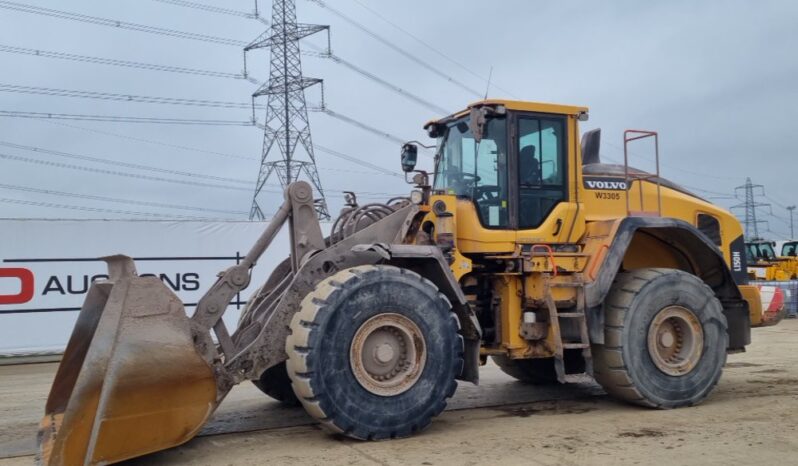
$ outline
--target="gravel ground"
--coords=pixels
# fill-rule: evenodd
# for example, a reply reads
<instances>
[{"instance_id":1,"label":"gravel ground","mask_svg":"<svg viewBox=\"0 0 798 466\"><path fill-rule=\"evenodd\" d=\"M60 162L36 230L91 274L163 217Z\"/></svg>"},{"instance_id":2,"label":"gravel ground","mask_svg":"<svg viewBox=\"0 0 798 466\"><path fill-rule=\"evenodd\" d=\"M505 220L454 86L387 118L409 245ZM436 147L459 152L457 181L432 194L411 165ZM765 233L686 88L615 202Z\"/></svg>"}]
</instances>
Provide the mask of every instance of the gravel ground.
<instances>
[{"instance_id":1,"label":"gravel ground","mask_svg":"<svg viewBox=\"0 0 798 466\"><path fill-rule=\"evenodd\" d=\"M133 464L245 465L254 464L396 465L407 464L439 465L448 464L730 464L795 464L798 460L798 320L792 319L770 328L753 330L753 342L746 353L730 355L724 375L711 397L700 406L666 411L644 409L614 402L593 385L540 389L514 382L492 366L484 368L480 387L463 384L447 410L424 432L410 439L377 442L360 442L325 434L299 409L287 409L267 400L248 384L236 388L204 431L204 435L180 447L129 462ZM33 436L55 368L53 364L0 367L0 457L0 466L32 464Z\"/></svg>"}]
</instances>

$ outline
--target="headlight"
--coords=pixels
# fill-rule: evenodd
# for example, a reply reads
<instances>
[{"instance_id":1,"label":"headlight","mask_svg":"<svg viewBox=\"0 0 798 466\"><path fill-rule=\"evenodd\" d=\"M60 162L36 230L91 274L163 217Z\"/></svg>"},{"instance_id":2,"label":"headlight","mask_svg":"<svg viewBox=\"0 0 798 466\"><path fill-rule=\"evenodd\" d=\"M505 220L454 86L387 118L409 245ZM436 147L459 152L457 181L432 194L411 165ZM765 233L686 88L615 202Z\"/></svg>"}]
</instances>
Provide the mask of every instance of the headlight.
<instances>
[{"instance_id":1,"label":"headlight","mask_svg":"<svg viewBox=\"0 0 798 466\"><path fill-rule=\"evenodd\" d=\"M414 204L418 205L422 203L423 201L423 195L422 191L418 190L412 190L410 194L410 201Z\"/></svg>"}]
</instances>

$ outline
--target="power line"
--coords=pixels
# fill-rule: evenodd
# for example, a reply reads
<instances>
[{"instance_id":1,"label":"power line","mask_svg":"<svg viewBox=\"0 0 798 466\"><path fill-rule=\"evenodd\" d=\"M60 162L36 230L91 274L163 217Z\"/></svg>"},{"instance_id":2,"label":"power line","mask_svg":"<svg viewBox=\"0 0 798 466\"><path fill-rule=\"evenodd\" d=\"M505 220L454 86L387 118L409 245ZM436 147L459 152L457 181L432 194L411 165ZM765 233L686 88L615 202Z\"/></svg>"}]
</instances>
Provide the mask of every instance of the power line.
<instances>
[{"instance_id":1,"label":"power line","mask_svg":"<svg viewBox=\"0 0 798 466\"><path fill-rule=\"evenodd\" d=\"M202 154L211 155L228 158L232 158L246 160L256 160L256 157L231 154L192 147L158 141L142 138L101 130L73 125L53 120L43 120L48 123L74 129L132 141L154 145Z\"/></svg>"},{"instance_id":2,"label":"power line","mask_svg":"<svg viewBox=\"0 0 798 466\"><path fill-rule=\"evenodd\" d=\"M396 143L401 144L405 143L410 139L401 138L397 136L379 129L350 117L341 114L333 111L327 108L320 111L327 115L349 124L382 137ZM426 152L422 152L423 155L432 156ZM421 147L422 150L428 150L424 147Z\"/></svg>"},{"instance_id":3,"label":"power line","mask_svg":"<svg viewBox=\"0 0 798 466\"><path fill-rule=\"evenodd\" d=\"M253 103L180 98L148 96L90 91L73 90L19 85L0 83L0 92L19 93L61 97L82 98L98 100L132 102L137 103L160 104L192 106L209 107L233 109L248 109L252 107ZM255 104L255 107L263 109L265 106Z\"/></svg>"},{"instance_id":4,"label":"power line","mask_svg":"<svg viewBox=\"0 0 798 466\"><path fill-rule=\"evenodd\" d=\"M781 208L785 209L789 209L790 207L783 203L782 203L775 199L767 195L762 194L764 195L762 196L774 203Z\"/></svg>"},{"instance_id":5,"label":"power line","mask_svg":"<svg viewBox=\"0 0 798 466\"><path fill-rule=\"evenodd\" d=\"M739 181L739 177L731 177L711 174L703 173L685 169L679 166L666 162L660 161L661 166L695 176L703 178L711 178L721 180ZM629 154L651 161L654 161L653 157L629 151ZM614 148L621 153L623 152L623 147L607 141L602 142L607 145Z\"/></svg>"},{"instance_id":6,"label":"power line","mask_svg":"<svg viewBox=\"0 0 798 466\"><path fill-rule=\"evenodd\" d=\"M46 149L38 147L17 144L5 141L0 141L0 146L9 147L33 152L46 154L103 164L117 166L126 168L188 177L227 182L245 184L249 184L250 180L241 179L216 176L170 169L107 159Z\"/></svg>"},{"instance_id":7,"label":"power line","mask_svg":"<svg viewBox=\"0 0 798 466\"><path fill-rule=\"evenodd\" d=\"M235 215L247 215L246 211L237 211L190 206L175 204L152 202L91 195L35 188L15 185L0 184L0 188L5 189L26 192L84 199L143 206L184 210L192 211L220 213Z\"/></svg>"},{"instance_id":8,"label":"power line","mask_svg":"<svg viewBox=\"0 0 798 466\"><path fill-rule=\"evenodd\" d=\"M67 124L62 122L51 120L42 120L48 123L75 129L138 142L205 154L247 160L256 160L257 157L236 155L205 150L197 148L172 144L148 139L141 138L105 131ZM364 167L373 169L373 171L367 171L355 172L348 170L320 167L320 170L352 173L369 174L386 175L398 177L403 177L400 173L388 170L381 167L364 161L358 158L328 149L318 145L314 144L317 149Z\"/></svg>"},{"instance_id":9,"label":"power line","mask_svg":"<svg viewBox=\"0 0 798 466\"><path fill-rule=\"evenodd\" d=\"M714 191L708 190L688 185L683 184L679 183L684 187L692 190L713 195L723 199L736 199L735 197L728 195L730 194Z\"/></svg>"},{"instance_id":10,"label":"power line","mask_svg":"<svg viewBox=\"0 0 798 466\"><path fill-rule=\"evenodd\" d=\"M190 152L195 152L201 154L213 155L221 157L248 160L257 160L257 158L252 156L246 156L224 153L168 143L105 131L77 126L51 120L44 120L48 123L75 129L138 142L172 148ZM377 169L369 171L355 171L347 169L340 169L324 167L319 167L319 170L337 172L363 174L371 175L375 174L378 175L403 176L397 172L392 172L375 165ZM372 165L354 157L349 156L348 161L368 168ZM314 145L319 151L325 151L320 146Z\"/></svg>"},{"instance_id":11,"label":"power line","mask_svg":"<svg viewBox=\"0 0 798 466\"><path fill-rule=\"evenodd\" d=\"M481 97L481 93L419 58L415 55L399 47L392 42L384 38L375 32L330 6L322 0L310 0L310 1L327 10L360 30L379 42L420 66L460 88L478 97Z\"/></svg>"},{"instance_id":12,"label":"power line","mask_svg":"<svg viewBox=\"0 0 798 466\"><path fill-rule=\"evenodd\" d=\"M0 158L32 164L36 164L100 174L148 180L153 181L186 185L250 192L249 189L235 186L214 184L185 180L158 177L128 172L108 170L36 159L0 153ZM399 177L402 175L336 151L319 146L316 146L317 149L335 156L341 158L373 168L383 173ZM383 192L357 192L361 194L383 195L392 196L395 194ZM274 190L262 189L263 192L280 194L283 190ZM278 188L278 185L270 184L264 184L264 186ZM232 180L238 183L247 182L244 180ZM166 170L169 172L182 173L177 171ZM334 197L341 197L344 195L337 195L333 194Z\"/></svg>"},{"instance_id":13,"label":"power line","mask_svg":"<svg viewBox=\"0 0 798 466\"><path fill-rule=\"evenodd\" d=\"M125 116L52 113L12 111L0 110L0 117L66 120L134 123L161 124L188 125L225 126L253 126L252 121L224 120L183 119L177 118L139 117Z\"/></svg>"},{"instance_id":14,"label":"power line","mask_svg":"<svg viewBox=\"0 0 798 466\"><path fill-rule=\"evenodd\" d=\"M85 211L129 215L149 217L174 218L196 220L213 220L208 218L202 217L187 216L172 214L162 214L145 212L121 210L98 208L43 202L25 200L9 198L0 198L0 202L5 203L32 206L52 208L76 210Z\"/></svg>"},{"instance_id":15,"label":"power line","mask_svg":"<svg viewBox=\"0 0 798 466\"><path fill-rule=\"evenodd\" d=\"M501 87L490 80L490 78L481 75L452 58L451 55L443 52L431 45L397 24L359 0L352 0L357 4L385 22L444 59L460 68L475 77L503 92L511 97L516 98L513 93Z\"/></svg>"},{"instance_id":16,"label":"power line","mask_svg":"<svg viewBox=\"0 0 798 466\"><path fill-rule=\"evenodd\" d=\"M0 0L0 8L70 20L142 32L157 34L185 39L195 40L230 46L243 47L249 46L247 42L226 38L162 28L79 14ZM334 62L368 78L395 92L400 94L417 103L425 106L442 115L447 115L448 111L417 96L367 71L340 57L311 44L307 44L318 52L318 56L330 59Z\"/></svg>"},{"instance_id":17,"label":"power line","mask_svg":"<svg viewBox=\"0 0 798 466\"><path fill-rule=\"evenodd\" d=\"M182 0L153 0L157 2L195 9L214 13L223 14L251 19L256 19L268 24L268 22L255 13L250 13L238 10L229 9Z\"/></svg>"},{"instance_id":18,"label":"power line","mask_svg":"<svg viewBox=\"0 0 798 466\"><path fill-rule=\"evenodd\" d=\"M441 115L449 115L449 111L404 89L381 78L336 55L329 51L310 43L306 43L307 46L318 52L318 57L332 60L333 62L353 71L400 95Z\"/></svg>"},{"instance_id":19,"label":"power line","mask_svg":"<svg viewBox=\"0 0 798 466\"><path fill-rule=\"evenodd\" d=\"M50 161L41 160L18 156L0 153L0 158L4 159L17 161L31 164L35 164L67 169L83 171L92 173L147 180L160 182L219 189L232 190L249 192L250 190L246 188L235 186L214 184L185 180L157 177L127 172L108 170Z\"/></svg>"},{"instance_id":20,"label":"power line","mask_svg":"<svg viewBox=\"0 0 798 466\"><path fill-rule=\"evenodd\" d=\"M0 153L0 159L12 160L27 163L81 171L105 175L117 176L161 182L203 187L250 192L250 189L234 186L213 184L191 181L157 177L126 172L107 170L56 162L33 159L24 157ZM366 192L360 191L355 193L362 197L377 196L386 196L395 197L397 194L382 192ZM273 190L263 189L262 192L266 192L274 194L281 194L283 190ZM329 197L344 197L343 194L332 193ZM337 156L347 157L344 154L336 153Z\"/></svg>"},{"instance_id":21,"label":"power line","mask_svg":"<svg viewBox=\"0 0 798 466\"><path fill-rule=\"evenodd\" d=\"M118 101L142 103L198 106L224 108L247 109L251 107L251 103L178 98L150 96L74 90L27 86L0 83L0 92L24 93L29 94L101 100ZM328 108L318 110L327 115L400 144L406 142L407 140L383 131L344 115L338 113ZM266 109L265 105L255 105L255 108Z\"/></svg>"},{"instance_id":22,"label":"power line","mask_svg":"<svg viewBox=\"0 0 798 466\"><path fill-rule=\"evenodd\" d=\"M111 27L155 34L185 39L239 47L243 47L248 44L242 41L209 35L188 32L133 23L86 15L69 12L2 0L0 0L0 8L33 14Z\"/></svg>"},{"instance_id":23,"label":"power line","mask_svg":"<svg viewBox=\"0 0 798 466\"><path fill-rule=\"evenodd\" d=\"M12 46L0 44L0 52L10 53L40 57L66 60L78 62L132 68L147 70L202 76L235 79L250 79L239 73L234 73L211 70L147 63L73 54Z\"/></svg>"},{"instance_id":24,"label":"power line","mask_svg":"<svg viewBox=\"0 0 798 466\"><path fill-rule=\"evenodd\" d=\"M383 131L349 117L338 113L326 108L321 112L329 116L364 130L385 138L394 142L401 144L405 143L407 140Z\"/></svg>"},{"instance_id":25,"label":"power line","mask_svg":"<svg viewBox=\"0 0 798 466\"><path fill-rule=\"evenodd\" d=\"M313 146L318 150L341 159L346 160L359 165L373 169L383 174L398 177L404 177L399 173L365 161L361 159L345 154L323 146L316 144Z\"/></svg>"},{"instance_id":26,"label":"power line","mask_svg":"<svg viewBox=\"0 0 798 466\"><path fill-rule=\"evenodd\" d=\"M716 191L706 190L706 189L693 186L682 183L678 183L683 187L693 191L713 195L708 198L721 199L736 199L735 197L731 196L727 193L724 193ZM615 159L611 157L602 154L600 158L608 160L617 164L623 164L623 161ZM620 147L608 142L607 144L614 147L618 148ZM648 158L639 154L631 153L633 155L639 156L644 158ZM692 173L700 176L704 176L703 175L696 173Z\"/></svg>"}]
</instances>

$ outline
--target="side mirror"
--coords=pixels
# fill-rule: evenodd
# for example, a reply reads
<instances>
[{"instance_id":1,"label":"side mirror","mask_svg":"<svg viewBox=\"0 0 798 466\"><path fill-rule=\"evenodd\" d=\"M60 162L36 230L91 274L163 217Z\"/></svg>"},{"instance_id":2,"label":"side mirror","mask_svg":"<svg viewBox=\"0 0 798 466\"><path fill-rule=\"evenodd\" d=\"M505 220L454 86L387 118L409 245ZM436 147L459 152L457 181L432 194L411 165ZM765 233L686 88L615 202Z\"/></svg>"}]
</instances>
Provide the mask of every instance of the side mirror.
<instances>
[{"instance_id":1,"label":"side mirror","mask_svg":"<svg viewBox=\"0 0 798 466\"><path fill-rule=\"evenodd\" d=\"M406 173L412 172L415 168L417 161L418 151L418 147L413 144L407 143L402 146L401 158L401 162L402 170Z\"/></svg>"}]
</instances>

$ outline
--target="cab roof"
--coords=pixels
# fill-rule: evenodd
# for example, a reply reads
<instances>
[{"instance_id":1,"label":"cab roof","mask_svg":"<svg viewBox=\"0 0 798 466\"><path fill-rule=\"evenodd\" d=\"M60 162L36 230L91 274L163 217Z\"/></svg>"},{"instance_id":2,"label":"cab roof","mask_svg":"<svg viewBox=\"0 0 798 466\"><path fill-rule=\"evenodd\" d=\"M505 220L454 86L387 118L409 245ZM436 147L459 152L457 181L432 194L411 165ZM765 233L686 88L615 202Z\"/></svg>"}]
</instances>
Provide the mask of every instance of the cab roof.
<instances>
[{"instance_id":1,"label":"cab roof","mask_svg":"<svg viewBox=\"0 0 798 466\"><path fill-rule=\"evenodd\" d=\"M577 115L588 112L588 107L536 102L511 100L493 99L478 101L473 103L468 106L469 109L475 106L483 105L487 104L492 105L498 104L503 105L509 110L526 111L545 113L551 113L573 115Z\"/></svg>"},{"instance_id":2,"label":"cab roof","mask_svg":"<svg viewBox=\"0 0 798 466\"><path fill-rule=\"evenodd\" d=\"M429 121L428 124L460 117L468 113L471 108L487 105L504 105L508 110L515 111L521 111L556 114L567 115L578 115L588 113L588 107L537 102L497 99L486 99L470 103L466 109L456 112L454 114L441 118Z\"/></svg>"}]
</instances>

